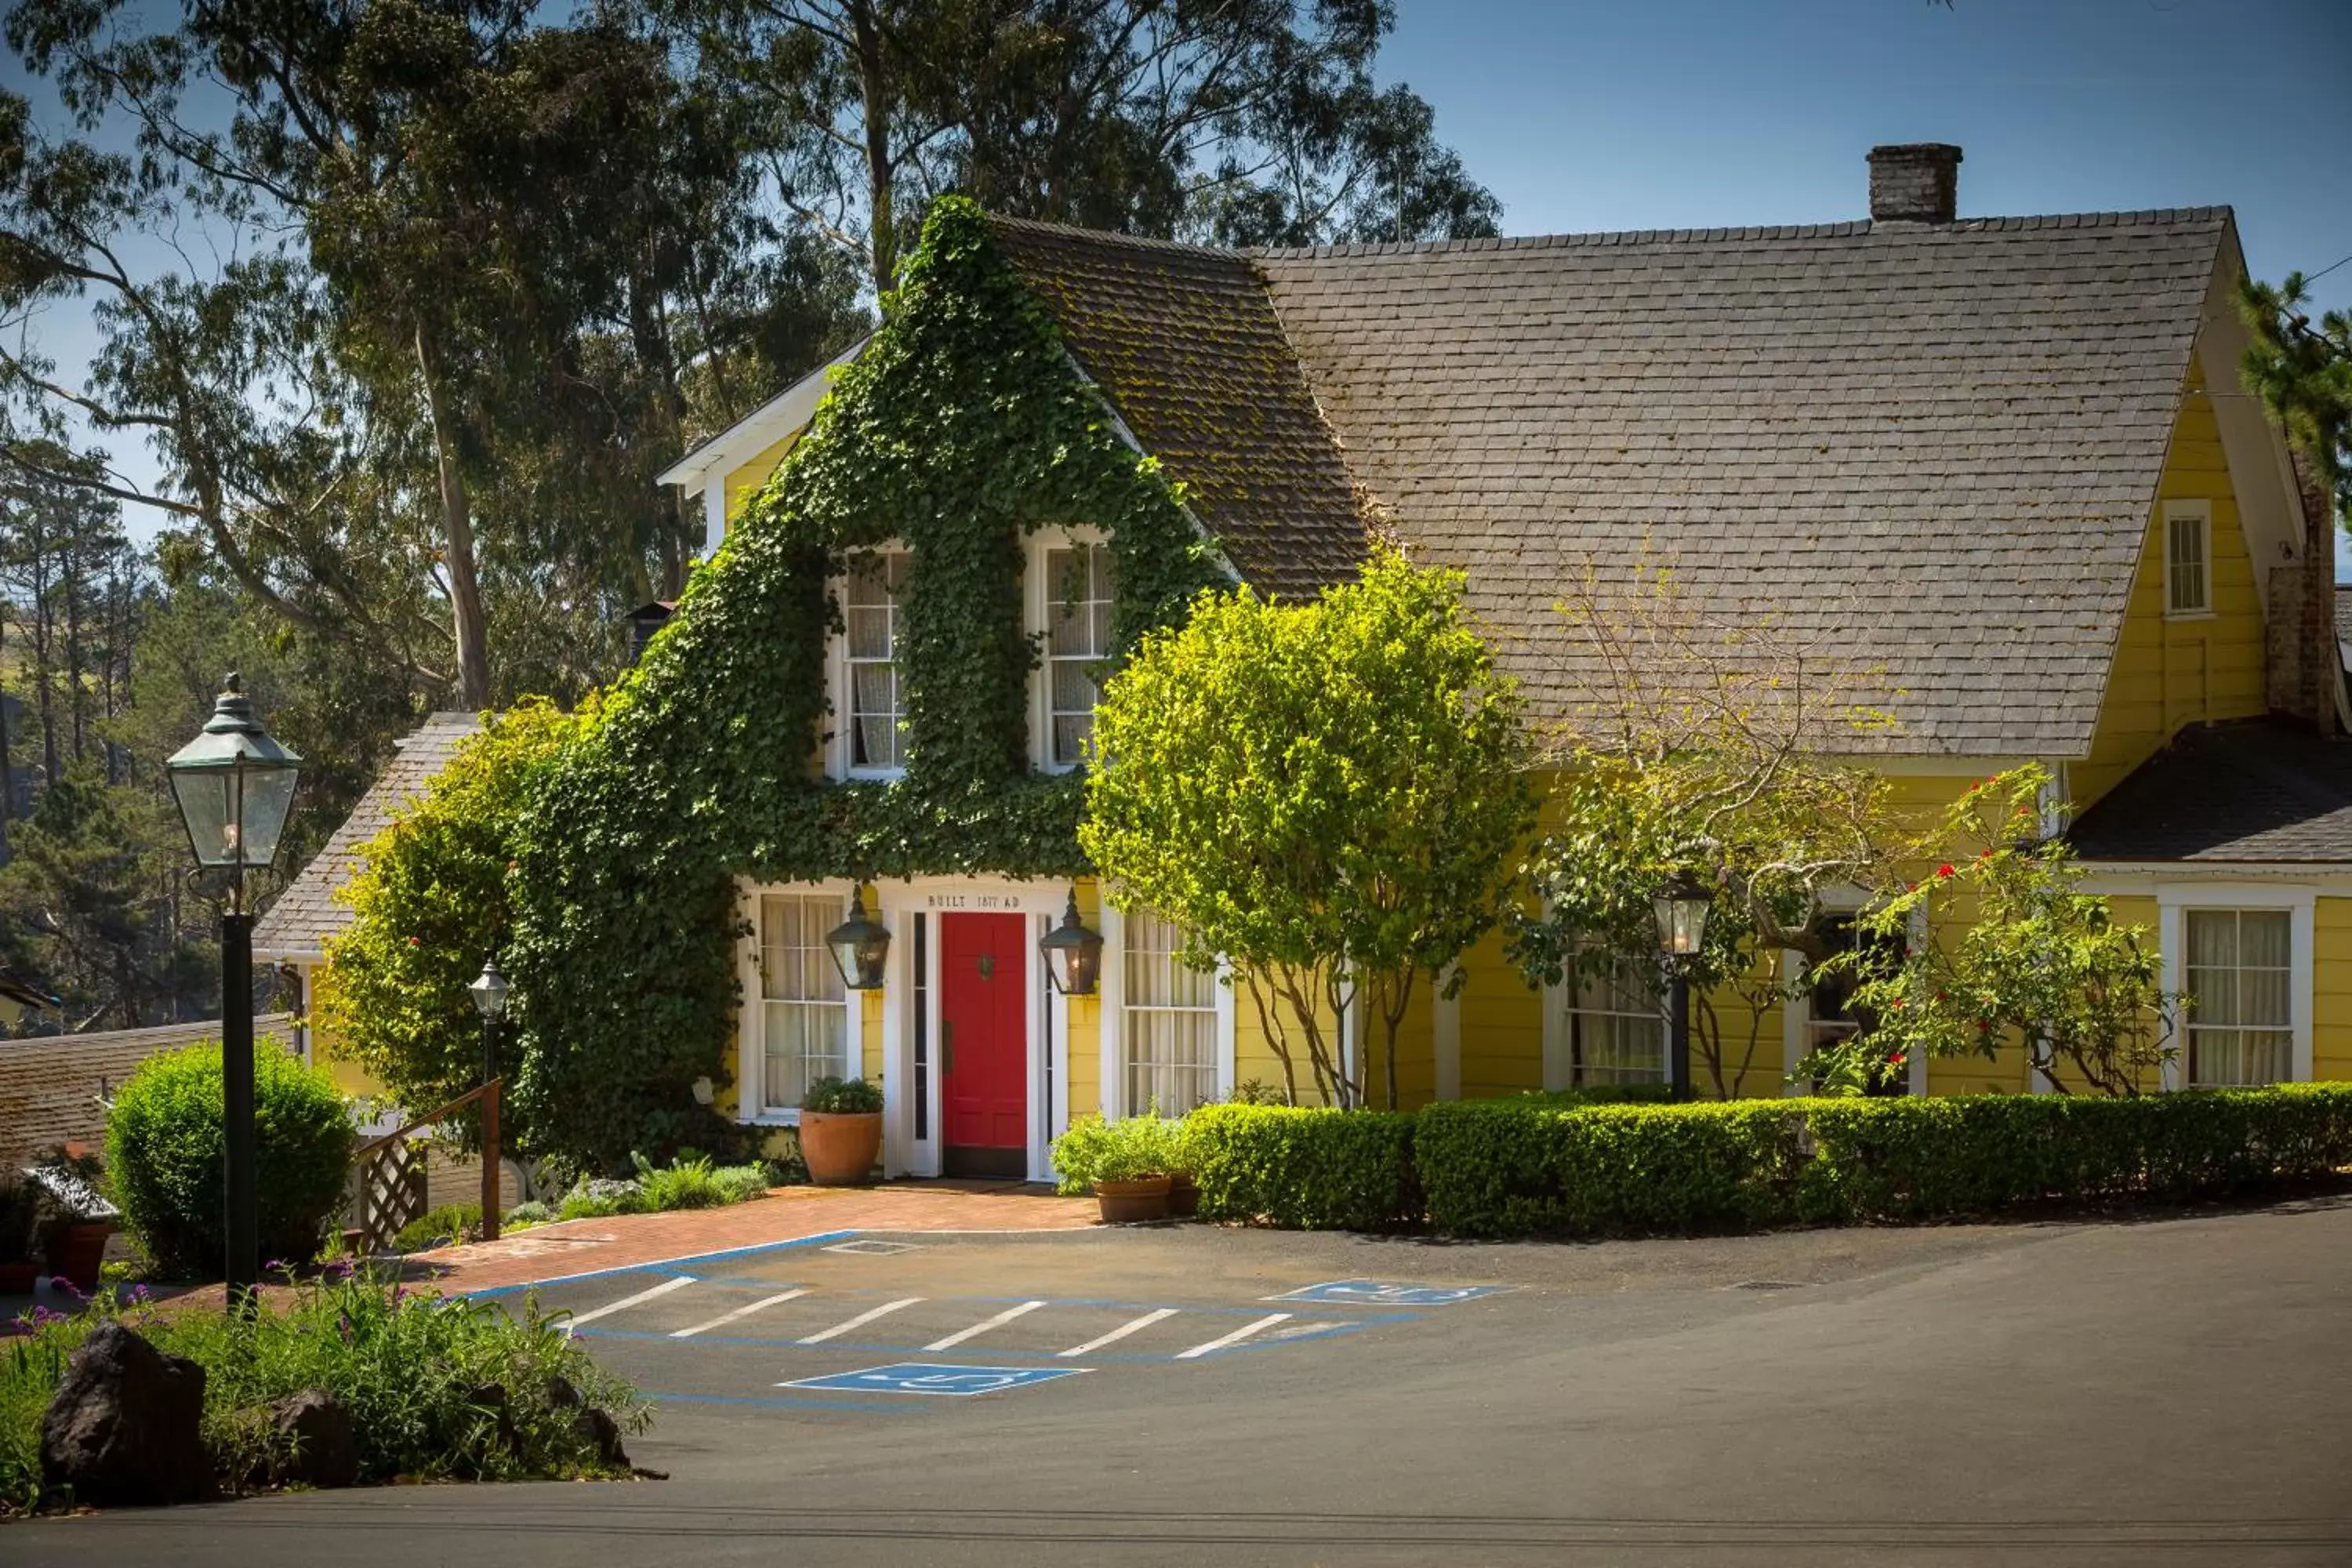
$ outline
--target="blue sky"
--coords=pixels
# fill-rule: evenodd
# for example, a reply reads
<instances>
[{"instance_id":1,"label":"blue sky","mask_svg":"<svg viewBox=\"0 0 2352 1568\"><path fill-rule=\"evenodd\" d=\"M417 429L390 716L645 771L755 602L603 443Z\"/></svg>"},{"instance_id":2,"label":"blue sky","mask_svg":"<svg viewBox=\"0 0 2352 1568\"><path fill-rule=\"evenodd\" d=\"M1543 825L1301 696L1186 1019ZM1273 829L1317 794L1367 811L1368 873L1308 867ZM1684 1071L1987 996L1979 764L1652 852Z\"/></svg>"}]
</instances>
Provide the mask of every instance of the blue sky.
<instances>
[{"instance_id":1,"label":"blue sky","mask_svg":"<svg viewBox=\"0 0 2352 1568\"><path fill-rule=\"evenodd\" d=\"M1865 216L1867 148L1881 142L1946 141L1964 146L1958 196L1963 216L2231 204L2251 267L2259 277L2320 269L2352 253L2352 0L1398 0L1399 26L1381 57L1383 78L1408 82L1436 107L1439 132L1502 200L1510 234L1832 221ZM89 341L81 311L57 311L35 330L72 374ZM2352 309L2352 263L2316 285L2322 304ZM122 450L117 459L142 485L156 478L146 454Z\"/></svg>"},{"instance_id":2,"label":"blue sky","mask_svg":"<svg viewBox=\"0 0 2352 1568\"><path fill-rule=\"evenodd\" d=\"M2262 277L2316 270L2352 252L2352 0L1954 0L1949 8L1923 0L1399 0L1400 25L1381 60L1436 107L1439 132L1503 201L1511 234L1832 221L1866 216L1866 150L1875 143L1937 140L1961 144L1960 213L1979 216L2227 204L2235 207L2251 269ZM2352 307L2352 264L2318 285L2329 303Z\"/></svg>"}]
</instances>

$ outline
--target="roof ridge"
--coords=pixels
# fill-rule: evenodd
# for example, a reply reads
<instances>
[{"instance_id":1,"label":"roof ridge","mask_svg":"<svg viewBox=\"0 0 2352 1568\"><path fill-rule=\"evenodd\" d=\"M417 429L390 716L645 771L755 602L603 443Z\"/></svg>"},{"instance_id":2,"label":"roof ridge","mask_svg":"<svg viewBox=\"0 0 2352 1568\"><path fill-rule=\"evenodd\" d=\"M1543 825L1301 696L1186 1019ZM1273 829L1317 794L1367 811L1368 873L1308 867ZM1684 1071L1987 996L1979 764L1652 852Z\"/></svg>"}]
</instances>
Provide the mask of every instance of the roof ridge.
<instances>
[{"instance_id":1,"label":"roof ridge","mask_svg":"<svg viewBox=\"0 0 2352 1568\"><path fill-rule=\"evenodd\" d=\"M1405 242L1357 242L1297 247L1251 247L1240 253L1254 258L1280 260L1463 251L1587 247L1614 245L1863 237L1881 231L1904 237L1958 233L2001 232L2167 224L2200 224L2226 221L2233 215L2227 205L2085 213L1963 217L1948 224L1877 223L1864 218L1812 224L1594 231Z\"/></svg>"},{"instance_id":2,"label":"roof ridge","mask_svg":"<svg viewBox=\"0 0 2352 1568\"><path fill-rule=\"evenodd\" d=\"M1346 242L1305 246L1228 247L988 213L987 222L1003 229L1147 251L1225 260L1291 259L1651 244L1864 237L1880 231L1905 237L1957 233L2018 232L2053 229L2212 223L2231 220L2233 211L2227 204L2179 207L2031 215L1990 215L1959 218L1950 223L1876 223L1865 218L1822 223L1588 231L1398 242Z\"/></svg>"}]
</instances>

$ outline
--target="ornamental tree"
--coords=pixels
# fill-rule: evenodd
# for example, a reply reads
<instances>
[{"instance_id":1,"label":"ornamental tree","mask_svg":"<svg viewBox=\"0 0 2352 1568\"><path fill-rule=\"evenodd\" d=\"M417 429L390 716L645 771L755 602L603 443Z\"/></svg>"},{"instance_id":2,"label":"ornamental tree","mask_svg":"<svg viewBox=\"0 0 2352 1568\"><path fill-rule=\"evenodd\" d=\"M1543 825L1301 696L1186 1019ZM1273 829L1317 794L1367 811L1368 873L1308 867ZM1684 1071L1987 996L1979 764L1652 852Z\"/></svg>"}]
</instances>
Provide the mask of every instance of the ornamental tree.
<instances>
[{"instance_id":1,"label":"ornamental tree","mask_svg":"<svg viewBox=\"0 0 2352 1568\"><path fill-rule=\"evenodd\" d=\"M1385 1053L1387 1102L1397 1102L1397 1034L1422 981L1436 977L1498 919L1514 849L1533 822L1521 699L1461 611L1461 574L1417 568L1394 548L1379 545L1359 578L1303 605L1264 600L1249 590L1201 595L1183 626L1149 636L1107 687L1096 712L1081 846L1103 874L1116 907L1148 906L1188 933L1184 961L1205 971L1223 958L1250 998L1283 1068L1286 1098L1298 1101L1302 1056L1318 1098L1349 1108L1367 1101L1369 1048L1343 1053L1336 1023L1360 999Z\"/></svg>"},{"instance_id":2,"label":"ornamental tree","mask_svg":"<svg viewBox=\"0 0 2352 1568\"><path fill-rule=\"evenodd\" d=\"M482 1021L467 989L488 957L503 952L509 940L515 838L537 782L564 744L593 721L593 709L571 715L534 698L492 718L484 731L462 742L417 802L361 850L364 865L335 896L354 910L354 923L329 942L316 1004L320 1023L336 1037L341 1051L377 1076L405 1111L422 1114L478 1087L482 1078ZM516 1144L527 1142L530 1128L518 1117L508 1121L504 1136Z\"/></svg>"},{"instance_id":3,"label":"ornamental tree","mask_svg":"<svg viewBox=\"0 0 2352 1568\"><path fill-rule=\"evenodd\" d=\"M1574 687L1587 694L1545 739L1546 760L1558 771L1542 835L1524 868L1535 905L1508 911L1509 952L1531 985L1639 977L1654 994L1663 982L1653 894L1675 871L1690 871L1715 891L1702 950L1690 963L1693 1062L1719 1097L1735 1093L1760 1054L1762 1017L1787 992L1779 953L1794 950L1817 967L1835 954L1829 895L1886 885L1908 844L1885 778L1850 757L1888 729L1888 720L1855 696L1870 674L1841 667L1835 641L1744 612L1709 615L1682 595L1670 564L1651 561L1606 588L1596 574L1571 586L1559 605L1585 658Z\"/></svg>"},{"instance_id":4,"label":"ornamental tree","mask_svg":"<svg viewBox=\"0 0 2352 1568\"><path fill-rule=\"evenodd\" d=\"M2184 997L2162 990L2159 954L2145 928L2115 922L2107 899L2080 892L2082 870L2063 839L2041 837L2038 827L2048 774L2032 764L1977 784L1949 809L1939 833L1944 842L1962 847L1928 874L1886 898L1864 918L1865 930L1897 939L1927 900L1974 900L1977 917L1947 945L1927 942L1905 953L1899 940L1864 946L1843 959L1858 978L1852 1005L1873 1023L1869 1044L1874 1050L1992 1059L2008 1045L2021 1043L2031 1066L2061 1094L2083 1089L2117 1097L2139 1094L2177 1052L2172 1041Z\"/></svg>"}]
</instances>

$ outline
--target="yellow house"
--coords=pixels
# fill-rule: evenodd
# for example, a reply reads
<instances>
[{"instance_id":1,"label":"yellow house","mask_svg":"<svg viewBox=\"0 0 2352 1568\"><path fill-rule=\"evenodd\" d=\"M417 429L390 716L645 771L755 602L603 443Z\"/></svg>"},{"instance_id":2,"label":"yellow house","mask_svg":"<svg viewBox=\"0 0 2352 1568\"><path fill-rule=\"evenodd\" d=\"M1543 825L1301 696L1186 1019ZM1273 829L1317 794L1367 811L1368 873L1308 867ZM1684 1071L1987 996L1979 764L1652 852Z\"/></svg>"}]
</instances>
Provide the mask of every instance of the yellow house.
<instances>
[{"instance_id":1,"label":"yellow house","mask_svg":"<svg viewBox=\"0 0 2352 1568\"><path fill-rule=\"evenodd\" d=\"M2004 218L1957 217L1958 149L1927 144L1872 153L1869 219L1853 223L1237 253L995 219L988 234L1131 450L1158 461L1234 579L1301 596L1351 572L1371 518L1425 561L1463 570L1470 605L1541 719L1569 711L1603 679L1555 607L1566 584L1671 561L1682 592L1709 615L1769 615L1844 648L1894 721L1869 759L1923 812L1994 771L2038 761L2080 813L2076 841L2121 913L2158 932L2170 982L2201 998L2174 1078L2199 1084L2352 1075L2352 779L2333 617L2333 525L2236 373L2244 342L2231 293L2243 266L2228 209ZM1282 1075L1246 1001L1174 963L1175 933L1149 913L1108 908L1091 881L917 876L785 884L740 878L734 1070L714 1102L744 1124L788 1128L815 1077L858 1072L882 1082L889 1172L1046 1177L1050 1138L1080 1113L1183 1110ZM1654 1002L1599 987L1530 989L1491 939L1464 957L1465 985L1411 1020L1397 1076L1402 1103L1661 1077L1666 1030ZM1024 541L1023 629L1041 650L1029 690L1025 767L1045 775L1076 766L1108 641L1113 563L1090 519L1075 516ZM898 630L908 555L886 542L837 577L814 768L833 783L892 779L904 768ZM702 503L711 554L815 416L835 368L827 366L690 454L662 478ZM1781 1094L1788 1068L1847 1022L1790 958L1777 997L1745 1019L1730 1093ZM1106 940L1098 994L1057 994L1036 947L1070 903ZM1912 1063L1913 1092L2037 1091L2022 1060ZM890 933L879 988L849 991L824 941L859 908ZM290 963L316 956L271 913L262 943Z\"/></svg>"}]
</instances>

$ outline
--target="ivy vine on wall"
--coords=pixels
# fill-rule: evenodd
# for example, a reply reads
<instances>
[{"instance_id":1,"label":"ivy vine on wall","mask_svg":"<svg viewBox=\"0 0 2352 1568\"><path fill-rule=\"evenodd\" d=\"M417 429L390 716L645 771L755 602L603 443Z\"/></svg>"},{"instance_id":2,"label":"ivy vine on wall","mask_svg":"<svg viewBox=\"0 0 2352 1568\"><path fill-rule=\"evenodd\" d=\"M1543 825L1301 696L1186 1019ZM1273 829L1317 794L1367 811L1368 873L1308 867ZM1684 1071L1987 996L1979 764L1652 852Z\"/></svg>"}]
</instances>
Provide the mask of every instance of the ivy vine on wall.
<instances>
[{"instance_id":1,"label":"ivy vine on wall","mask_svg":"<svg viewBox=\"0 0 2352 1568\"><path fill-rule=\"evenodd\" d=\"M778 881L937 874L1075 875L1087 868L1075 835L1084 795L1077 777L1035 774L1027 763L1028 687L1039 654L1023 615L1024 537L1044 525L1085 523L1102 529L1116 564L1115 656L1220 580L1213 554L1157 466L1121 441L1097 393L1073 369L1051 321L998 251L984 215L967 201L937 202L867 351L842 374L811 426L688 588L674 616L606 700L600 721L566 747L544 777L516 853L519 898L507 967L525 1061L516 1090L547 1146L617 1165L632 1150L722 1145L733 1132L690 1094L697 1078L725 1079L736 993L737 875ZM898 636L907 768L890 783L822 784L810 763L832 718L824 684L826 638L842 622L829 587L852 552L896 540L912 549Z\"/></svg>"}]
</instances>

